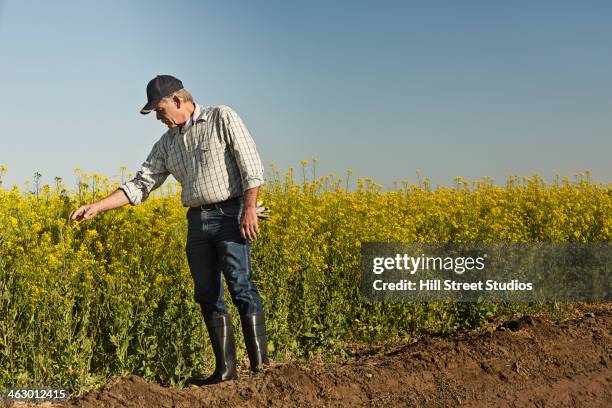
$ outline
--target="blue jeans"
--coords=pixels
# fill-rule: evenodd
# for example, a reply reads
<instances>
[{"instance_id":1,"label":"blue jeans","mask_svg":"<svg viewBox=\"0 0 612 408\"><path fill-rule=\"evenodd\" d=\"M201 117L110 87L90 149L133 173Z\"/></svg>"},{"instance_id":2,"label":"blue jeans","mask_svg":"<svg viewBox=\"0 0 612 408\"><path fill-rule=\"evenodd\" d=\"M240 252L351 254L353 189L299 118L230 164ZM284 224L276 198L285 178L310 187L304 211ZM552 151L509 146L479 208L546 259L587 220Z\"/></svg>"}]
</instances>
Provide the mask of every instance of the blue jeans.
<instances>
[{"instance_id":1,"label":"blue jeans","mask_svg":"<svg viewBox=\"0 0 612 408\"><path fill-rule=\"evenodd\" d=\"M188 225L188 233L186 247L187 259L194 282L194 300L200 304L204 317L210 316L213 312L227 314L227 306L225 302L222 276L225 278L232 300L241 315L264 312L258 291L252 280L250 264L250 242L240 236L239 219L243 208L242 204L210 210L199 210L189 209L187 213Z\"/></svg>"}]
</instances>

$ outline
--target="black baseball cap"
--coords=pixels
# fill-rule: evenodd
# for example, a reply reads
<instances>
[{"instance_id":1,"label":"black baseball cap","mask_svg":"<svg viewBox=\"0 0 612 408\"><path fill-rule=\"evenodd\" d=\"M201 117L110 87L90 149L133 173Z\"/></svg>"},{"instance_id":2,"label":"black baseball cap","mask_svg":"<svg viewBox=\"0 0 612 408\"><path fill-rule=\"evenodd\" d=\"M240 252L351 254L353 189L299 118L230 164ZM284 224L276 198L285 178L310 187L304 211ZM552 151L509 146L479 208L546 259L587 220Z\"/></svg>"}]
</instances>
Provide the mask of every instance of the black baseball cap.
<instances>
[{"instance_id":1,"label":"black baseball cap","mask_svg":"<svg viewBox=\"0 0 612 408\"><path fill-rule=\"evenodd\" d=\"M155 109L161 99L179 90L184 88L182 82L178 79L170 75L158 75L148 83L146 90L148 100L145 106L140 111L141 114L147 114Z\"/></svg>"}]
</instances>

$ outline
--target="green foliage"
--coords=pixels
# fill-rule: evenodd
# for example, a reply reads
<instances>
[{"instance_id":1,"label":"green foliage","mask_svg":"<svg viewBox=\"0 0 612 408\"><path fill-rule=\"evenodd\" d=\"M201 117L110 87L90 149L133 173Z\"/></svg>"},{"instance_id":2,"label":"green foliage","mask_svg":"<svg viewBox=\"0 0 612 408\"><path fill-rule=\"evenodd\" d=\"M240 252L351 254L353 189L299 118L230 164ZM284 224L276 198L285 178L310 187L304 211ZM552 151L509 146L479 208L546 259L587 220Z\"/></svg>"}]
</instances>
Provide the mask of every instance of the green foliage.
<instances>
[{"instance_id":1,"label":"green foliage","mask_svg":"<svg viewBox=\"0 0 612 408\"><path fill-rule=\"evenodd\" d=\"M356 191L348 191L349 181L325 176L309 181L304 170L300 183L295 181L291 170L282 180L275 169L260 195L272 211L272 220L260 223L261 235L253 244L253 276L265 303L270 353L274 360L318 354L349 355L349 344L386 342L427 333L450 335L477 327L498 316L528 313L553 306L544 304L461 303L374 303L362 299L359 289L360 243L371 241L394 242L578 242L610 241L612 202L610 188L584 179L547 185L539 178L508 181L504 187L493 186L488 179L472 183L456 179L455 187L432 189L427 181L386 192L370 179L358 179ZM84 388L118 374L136 374L167 384L182 385L191 374L211 371L214 361L201 316L193 298L193 286L185 255L186 219L178 191L170 187L158 190L143 204L107 212L83 223L69 223L66 216L80 204L102 197L118 187L97 176L91 177L78 172L78 190L69 193L57 178L54 190L44 184L32 192L0 189L0 341L0 387L39 385ZM237 312L233 308L240 363L245 355Z\"/></svg>"}]
</instances>

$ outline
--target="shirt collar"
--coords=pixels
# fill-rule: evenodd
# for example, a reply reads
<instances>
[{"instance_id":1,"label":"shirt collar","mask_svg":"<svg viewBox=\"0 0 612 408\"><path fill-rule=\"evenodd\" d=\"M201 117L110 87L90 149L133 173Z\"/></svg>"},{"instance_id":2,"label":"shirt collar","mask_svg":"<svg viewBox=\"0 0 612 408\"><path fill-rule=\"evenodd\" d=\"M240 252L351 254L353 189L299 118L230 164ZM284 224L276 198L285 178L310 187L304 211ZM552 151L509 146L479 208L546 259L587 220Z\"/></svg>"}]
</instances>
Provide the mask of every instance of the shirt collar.
<instances>
[{"instance_id":1,"label":"shirt collar","mask_svg":"<svg viewBox=\"0 0 612 408\"><path fill-rule=\"evenodd\" d=\"M194 122L205 121L207 120L206 109L200 105L196 103L194 103L195 108L193 114L183 126L179 127L179 133L183 134L187 132Z\"/></svg>"},{"instance_id":2,"label":"shirt collar","mask_svg":"<svg viewBox=\"0 0 612 408\"><path fill-rule=\"evenodd\" d=\"M180 128L180 133L184 133L191 127L193 120L192 122L192 117L189 117L187 122L183 125Z\"/></svg>"}]
</instances>

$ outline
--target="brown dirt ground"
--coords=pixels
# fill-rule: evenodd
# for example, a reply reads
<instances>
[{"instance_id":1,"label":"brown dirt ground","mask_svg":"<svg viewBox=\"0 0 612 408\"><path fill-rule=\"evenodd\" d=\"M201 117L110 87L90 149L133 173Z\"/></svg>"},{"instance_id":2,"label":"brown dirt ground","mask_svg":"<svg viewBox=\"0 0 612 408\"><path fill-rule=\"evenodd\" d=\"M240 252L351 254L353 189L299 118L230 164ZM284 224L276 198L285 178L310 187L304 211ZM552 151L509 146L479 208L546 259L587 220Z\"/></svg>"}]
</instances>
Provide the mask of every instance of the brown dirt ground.
<instances>
[{"instance_id":1,"label":"brown dirt ground","mask_svg":"<svg viewBox=\"0 0 612 408\"><path fill-rule=\"evenodd\" d=\"M440 407L455 406L476 407L485 406L508 407L598 407L611 406L612 396L611 340L612 304L601 304L575 312L571 318L555 322L539 316L530 316L490 325L477 332L453 338L426 336L384 352L371 350L361 352L356 358L333 364L319 361L274 364L259 375L243 373L239 380L205 387L169 388L146 382L137 376L116 378L104 386L66 403L63 407L240 407L281 406L302 407L333 406L346 407L415 406Z\"/></svg>"}]
</instances>

